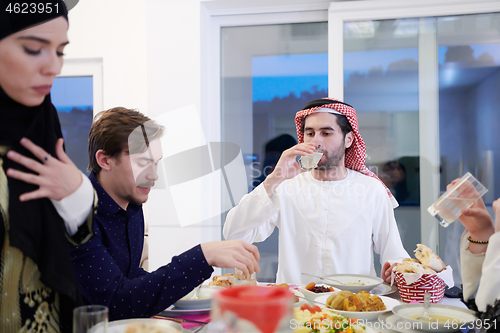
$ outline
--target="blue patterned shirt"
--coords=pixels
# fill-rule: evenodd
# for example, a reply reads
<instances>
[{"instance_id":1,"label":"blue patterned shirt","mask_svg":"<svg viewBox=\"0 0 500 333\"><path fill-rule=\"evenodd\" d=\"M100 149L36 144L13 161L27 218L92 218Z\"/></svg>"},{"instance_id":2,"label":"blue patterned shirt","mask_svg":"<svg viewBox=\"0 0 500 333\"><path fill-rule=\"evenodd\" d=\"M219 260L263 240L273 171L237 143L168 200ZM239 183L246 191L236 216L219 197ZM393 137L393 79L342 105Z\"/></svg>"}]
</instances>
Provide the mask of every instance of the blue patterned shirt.
<instances>
[{"instance_id":1,"label":"blue patterned shirt","mask_svg":"<svg viewBox=\"0 0 500 333\"><path fill-rule=\"evenodd\" d=\"M99 207L94 219L94 230L95 236L85 244L78 246L71 246L71 255L76 277L82 294L89 303L105 305L109 308L109 319L111 320L152 316L162 311L189 292L195 287L210 277L213 271L212 267L207 264L200 245L172 258L172 262L150 273L139 267L143 248L144 236L144 221L142 205L129 204L125 212L106 192L99 183L92 172L89 177L99 197Z\"/></svg>"}]
</instances>

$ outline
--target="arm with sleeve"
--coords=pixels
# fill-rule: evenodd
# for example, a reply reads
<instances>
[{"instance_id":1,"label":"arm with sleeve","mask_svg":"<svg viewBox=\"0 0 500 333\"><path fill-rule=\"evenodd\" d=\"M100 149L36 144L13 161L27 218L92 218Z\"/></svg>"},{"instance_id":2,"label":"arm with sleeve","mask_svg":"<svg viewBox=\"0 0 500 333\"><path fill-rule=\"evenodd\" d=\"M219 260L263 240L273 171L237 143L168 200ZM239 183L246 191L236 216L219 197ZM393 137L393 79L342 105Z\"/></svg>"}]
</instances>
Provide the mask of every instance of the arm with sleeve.
<instances>
[{"instance_id":1,"label":"arm with sleeve","mask_svg":"<svg viewBox=\"0 0 500 333\"><path fill-rule=\"evenodd\" d=\"M206 261L200 245L196 246L180 255L173 257L171 263L161 267L153 272L149 273L138 267L131 266L129 272L122 272L102 242L102 235L99 228L94 227L95 236L84 245L73 247L71 252L73 265L82 295L92 304L101 304L108 307L110 320L144 317L150 317L160 312L188 293L198 285L211 276L213 270Z\"/></svg>"},{"instance_id":2,"label":"arm with sleeve","mask_svg":"<svg viewBox=\"0 0 500 333\"><path fill-rule=\"evenodd\" d=\"M392 262L401 260L410 257L402 244L401 239L394 214L394 210L390 199L383 188L377 184L377 190L380 188L376 195L373 227L372 234L375 253L380 254L380 261L382 266L386 262Z\"/></svg>"},{"instance_id":3,"label":"arm with sleeve","mask_svg":"<svg viewBox=\"0 0 500 333\"><path fill-rule=\"evenodd\" d=\"M78 189L68 196L60 200L51 200L56 210L63 220L65 224L66 229L69 236L72 236L76 234L79 228L86 220L91 213L92 215L92 209L94 198L94 189L89 179L82 173L82 182Z\"/></svg>"},{"instance_id":4,"label":"arm with sleeve","mask_svg":"<svg viewBox=\"0 0 500 333\"><path fill-rule=\"evenodd\" d=\"M473 254L469 251L467 238L470 234L466 231L462 234L461 245L461 260L463 287L464 301L475 297L475 301L479 311L485 312L487 305L493 305L495 301L500 299L500 280L498 277L500 273L500 233L496 233L490 237L488 247L485 254Z\"/></svg>"},{"instance_id":5,"label":"arm with sleeve","mask_svg":"<svg viewBox=\"0 0 500 333\"><path fill-rule=\"evenodd\" d=\"M471 234L466 230L465 230L461 238L460 251L461 271L463 287L463 296L465 301L469 300L469 298L475 298L475 295L478 288L481 276L481 271L485 257L485 253L478 254L474 254L469 251L469 243L467 239Z\"/></svg>"},{"instance_id":6,"label":"arm with sleeve","mask_svg":"<svg viewBox=\"0 0 500 333\"><path fill-rule=\"evenodd\" d=\"M249 243L257 242L261 242L271 235L278 222L279 216L279 197L276 192L270 199L263 185L261 184L250 193L244 196L236 207L232 208L228 214L225 223L223 233L225 239L240 239Z\"/></svg>"}]
</instances>

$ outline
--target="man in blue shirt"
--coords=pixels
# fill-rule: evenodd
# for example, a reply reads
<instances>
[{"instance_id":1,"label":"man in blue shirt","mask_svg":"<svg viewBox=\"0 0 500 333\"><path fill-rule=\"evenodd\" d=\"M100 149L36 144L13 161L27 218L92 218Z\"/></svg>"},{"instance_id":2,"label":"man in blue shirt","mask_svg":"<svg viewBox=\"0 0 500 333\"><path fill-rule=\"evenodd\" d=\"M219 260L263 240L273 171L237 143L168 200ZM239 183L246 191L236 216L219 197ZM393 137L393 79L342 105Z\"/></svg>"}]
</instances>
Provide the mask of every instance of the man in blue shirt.
<instances>
[{"instance_id":1,"label":"man in blue shirt","mask_svg":"<svg viewBox=\"0 0 500 333\"><path fill-rule=\"evenodd\" d=\"M157 165L162 156L160 138L163 133L163 127L158 125L137 111L123 108L115 108L100 113L93 124L89 136L90 179L97 193L99 201L97 210L94 217L94 237L84 245L71 248L72 262L82 294L90 304L100 304L108 306L110 320L153 316L168 307L211 276L214 266L226 268L238 268L247 273L258 272L259 253L256 247L242 241L224 241L203 243L173 258L170 263L150 273L140 268L140 261L143 248L144 234L144 220L142 204L147 201L149 192L158 178L156 171Z\"/></svg>"}]
</instances>

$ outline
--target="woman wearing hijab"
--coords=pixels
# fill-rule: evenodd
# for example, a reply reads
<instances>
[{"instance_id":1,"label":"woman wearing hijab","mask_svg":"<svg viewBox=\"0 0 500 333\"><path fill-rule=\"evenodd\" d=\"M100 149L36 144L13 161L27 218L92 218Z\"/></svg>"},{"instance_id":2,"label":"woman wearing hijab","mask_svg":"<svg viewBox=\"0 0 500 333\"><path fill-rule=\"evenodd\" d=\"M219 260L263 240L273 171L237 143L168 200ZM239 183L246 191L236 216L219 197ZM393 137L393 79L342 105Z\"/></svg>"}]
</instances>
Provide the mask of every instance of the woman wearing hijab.
<instances>
[{"instance_id":1,"label":"woman wearing hijab","mask_svg":"<svg viewBox=\"0 0 500 333\"><path fill-rule=\"evenodd\" d=\"M497 332L500 328L500 281L498 277L500 273L500 199L495 200L492 205L496 217L495 224L490 216L482 199L478 199L470 208L463 210L459 220L466 229L461 237L460 254L462 271L461 271L463 286L463 296L469 308L476 310L479 317L482 321L484 327L476 327L470 332ZM460 179L456 179L447 187L449 188Z\"/></svg>"},{"instance_id":2,"label":"woman wearing hijab","mask_svg":"<svg viewBox=\"0 0 500 333\"><path fill-rule=\"evenodd\" d=\"M70 259L67 241L80 244L91 236L91 208L93 200L93 192L91 184L64 153L61 129L57 113L50 99L50 88L55 77L61 71L63 50L68 43L67 36L68 23L66 6L62 0L44 2L42 7L38 1L22 1L27 4L26 10L16 7L16 3L4 0L0 0L0 244L1 251L0 274L0 332L71 332L72 309L81 302Z\"/></svg>"}]
</instances>

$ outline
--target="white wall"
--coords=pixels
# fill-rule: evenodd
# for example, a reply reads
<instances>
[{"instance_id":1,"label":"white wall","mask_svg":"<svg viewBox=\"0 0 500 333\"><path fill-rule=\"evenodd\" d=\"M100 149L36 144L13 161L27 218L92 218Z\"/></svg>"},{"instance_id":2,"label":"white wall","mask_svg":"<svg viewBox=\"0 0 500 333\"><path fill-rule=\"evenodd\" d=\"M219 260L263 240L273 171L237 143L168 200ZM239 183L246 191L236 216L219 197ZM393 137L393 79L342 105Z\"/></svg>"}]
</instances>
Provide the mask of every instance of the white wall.
<instances>
[{"instance_id":1,"label":"white wall","mask_svg":"<svg viewBox=\"0 0 500 333\"><path fill-rule=\"evenodd\" d=\"M200 29L199 0L82 0L69 14L70 23L69 36L71 44L66 49L66 59L78 59L101 58L103 67L103 110L118 106L135 108L151 117L194 103L199 111L200 100ZM150 254L149 269L151 270L170 262L172 256L180 253L201 242L220 239L220 224L207 223L185 228L174 225L164 225L163 221L169 217L149 215L147 204L144 211L149 225L150 244L149 248ZM189 124L186 124L186 135L189 135ZM170 199L166 195L165 202Z\"/></svg>"},{"instance_id":2,"label":"white wall","mask_svg":"<svg viewBox=\"0 0 500 333\"><path fill-rule=\"evenodd\" d=\"M77 59L98 58L102 59L103 69L103 109L119 106L135 108L147 113L147 80L146 27L146 12L144 2L135 0L83 0L69 12L69 34L70 43L65 50L66 59Z\"/></svg>"}]
</instances>

